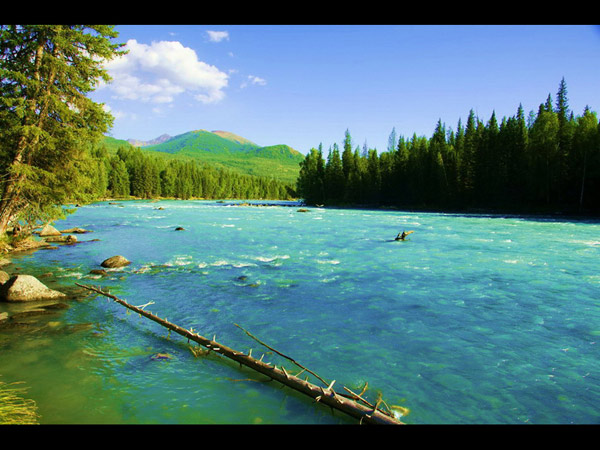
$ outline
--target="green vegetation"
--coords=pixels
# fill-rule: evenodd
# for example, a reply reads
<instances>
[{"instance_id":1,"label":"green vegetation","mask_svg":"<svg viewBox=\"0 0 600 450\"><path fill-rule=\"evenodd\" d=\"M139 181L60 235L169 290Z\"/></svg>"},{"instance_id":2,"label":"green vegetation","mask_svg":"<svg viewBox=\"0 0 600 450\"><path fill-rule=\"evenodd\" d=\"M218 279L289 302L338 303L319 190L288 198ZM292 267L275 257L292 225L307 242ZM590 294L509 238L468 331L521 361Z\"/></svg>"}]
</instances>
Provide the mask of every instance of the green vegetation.
<instances>
[{"instance_id":1,"label":"green vegetation","mask_svg":"<svg viewBox=\"0 0 600 450\"><path fill-rule=\"evenodd\" d=\"M87 150L92 143L100 139L112 123L112 117L104 111L103 106L91 101L87 96L101 80L110 81L101 64L121 53L119 45L110 42L117 35L112 26L50 25L0 25L0 149L0 235L5 233L10 224L21 222L32 223L54 219L62 215L62 205L70 201L86 201L95 188L90 184L92 164Z\"/></svg>"},{"instance_id":2,"label":"green vegetation","mask_svg":"<svg viewBox=\"0 0 600 450\"><path fill-rule=\"evenodd\" d=\"M447 128L440 120L431 138L413 136L409 139L391 133L389 149L380 154L374 149L365 148L352 150L350 133L346 131L342 152L335 143L324 159L322 147L311 149L302 163L297 185L298 194L309 204L348 205L375 205L442 210L468 210L479 209L527 213L548 212L581 213L600 213L600 126L596 113L586 107L581 116L575 116L568 108L566 84L563 78L560 84L555 105L550 95L536 113L532 112L526 117L520 105L515 116L498 121L494 112L485 125L471 110L465 127L459 120L456 132Z\"/></svg>"},{"instance_id":3,"label":"green vegetation","mask_svg":"<svg viewBox=\"0 0 600 450\"><path fill-rule=\"evenodd\" d=\"M241 173L263 177L272 177L274 173L279 180L292 184L296 181L299 171L299 164L304 158L302 154L286 145L280 145L261 147L243 138L227 132L211 132L204 130L196 130L176 136L161 144L143 147L144 151L166 153L182 158L194 159L217 167L231 169Z\"/></svg>"},{"instance_id":4,"label":"green vegetation","mask_svg":"<svg viewBox=\"0 0 600 450\"><path fill-rule=\"evenodd\" d=\"M150 152L131 146L121 141L120 146L114 147L100 145L91 152L95 168L93 172L93 183L96 199L109 197L124 198L131 196L139 198L156 198L160 197L186 199L194 198L217 199L289 199L296 196L292 184L270 177L253 176L203 163L197 160Z\"/></svg>"},{"instance_id":5,"label":"green vegetation","mask_svg":"<svg viewBox=\"0 0 600 450\"><path fill-rule=\"evenodd\" d=\"M111 43L117 36L113 26L51 25L0 25L0 128L3 132L0 137L0 237L15 224L27 230L38 224L62 218L67 211L62 206L69 203L85 203L110 196L152 198L158 197L193 198L256 198L287 199L294 195L292 187L298 172L302 155L289 149L289 158L283 158L283 151L264 150L248 141L226 132L192 132L171 140L163 147L157 146L149 150L135 150L130 144L104 136L114 121L101 104L92 101L86 96L102 81L111 81L102 63L121 54L122 44Z\"/></svg>"},{"instance_id":6,"label":"green vegetation","mask_svg":"<svg viewBox=\"0 0 600 450\"><path fill-rule=\"evenodd\" d=\"M301 196L311 204L384 205L408 208L459 210L478 208L532 212L547 211L600 212L600 133L597 115L588 108L578 117L568 109L566 83L562 80L555 105L550 97L526 118L521 106L513 117L498 121L494 113L485 125L471 110L465 127L460 120L455 132L439 121L432 137L397 138L393 130L388 149L380 154L373 148L353 149L348 131L341 149L334 143L325 160L321 146L305 156L285 145L262 147L229 132L200 130L182 134L160 144L140 149L105 135L114 120L101 104L94 103L86 96L102 81L110 81L102 63L121 54L121 44L112 43L117 34L112 26L52 25L0 25L0 220L0 237L13 225L27 228L63 217L66 203L83 203L109 197L182 198L288 199Z\"/></svg>"}]
</instances>

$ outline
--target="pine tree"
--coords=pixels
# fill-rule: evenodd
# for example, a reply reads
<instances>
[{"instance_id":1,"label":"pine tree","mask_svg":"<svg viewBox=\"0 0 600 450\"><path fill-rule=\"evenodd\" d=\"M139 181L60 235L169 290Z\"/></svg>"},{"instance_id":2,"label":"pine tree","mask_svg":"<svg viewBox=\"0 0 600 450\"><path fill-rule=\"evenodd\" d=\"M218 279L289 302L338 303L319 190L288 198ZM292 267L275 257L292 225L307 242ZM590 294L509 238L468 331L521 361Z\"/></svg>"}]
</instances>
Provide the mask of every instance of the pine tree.
<instances>
[{"instance_id":1,"label":"pine tree","mask_svg":"<svg viewBox=\"0 0 600 450\"><path fill-rule=\"evenodd\" d=\"M382 180L382 178L379 157L376 149L369 149L367 160L367 180L366 199L369 204L378 204L380 200Z\"/></svg>"},{"instance_id":2,"label":"pine tree","mask_svg":"<svg viewBox=\"0 0 600 450\"><path fill-rule=\"evenodd\" d=\"M322 155L322 148L320 145L318 150L313 147L300 164L300 172L297 181L297 186L298 194L303 198L306 203L313 204L322 204L325 200L324 177L324 163Z\"/></svg>"},{"instance_id":3,"label":"pine tree","mask_svg":"<svg viewBox=\"0 0 600 450\"><path fill-rule=\"evenodd\" d=\"M62 216L62 205L69 201L86 200L89 190L89 179L81 178L86 169L83 165L90 160L85 154L90 143L100 138L110 125L113 118L87 96L102 79L108 82L109 78L102 64L120 54L120 45L110 42L118 36L111 26L55 25L0 25L0 126L4 132L0 152L2 175L0 209L0 233L4 233L9 225L26 216L28 221L48 221Z\"/></svg>"},{"instance_id":4,"label":"pine tree","mask_svg":"<svg viewBox=\"0 0 600 450\"><path fill-rule=\"evenodd\" d=\"M400 205L411 203L408 179L409 152L406 140L402 135L398 140L396 153L394 153L393 168L393 174L394 182L393 186L394 194L394 203Z\"/></svg>"},{"instance_id":5,"label":"pine tree","mask_svg":"<svg viewBox=\"0 0 600 450\"><path fill-rule=\"evenodd\" d=\"M499 182L500 173L503 169L501 159L498 155L498 143L499 127L494 110L486 126L480 125L479 129L481 132L476 154L476 168L475 189L479 204L484 205L494 204L496 201L495 195L498 191L500 183Z\"/></svg>"},{"instance_id":6,"label":"pine tree","mask_svg":"<svg viewBox=\"0 0 600 450\"><path fill-rule=\"evenodd\" d=\"M555 202L559 187L557 182L557 178L560 174L558 161L559 149L559 143L558 139L559 125L558 115L552 109L551 104L547 101L545 105L541 105L538 115L534 123L529 132L529 151L531 159L531 190L534 202L549 205Z\"/></svg>"},{"instance_id":7,"label":"pine tree","mask_svg":"<svg viewBox=\"0 0 600 450\"><path fill-rule=\"evenodd\" d=\"M572 118L572 114L569 110L566 81L563 76L557 93L556 108L556 113L558 117L559 128L558 131L558 169L563 176L560 191L561 196L560 200L567 202L570 188L569 183L569 179L575 177L576 168L570 166L570 156L574 130L576 126L575 120Z\"/></svg>"},{"instance_id":8,"label":"pine tree","mask_svg":"<svg viewBox=\"0 0 600 450\"><path fill-rule=\"evenodd\" d=\"M598 198L598 194L600 187L600 125L597 117L595 113L586 108L582 117L578 117L576 128L574 132L573 145L572 166L576 175L572 180L574 189L578 194L574 203L578 205L579 212L583 210L586 204L586 200L590 197L587 192L595 193L587 204L596 208L600 205L600 198ZM590 172L592 175L592 181L590 184Z\"/></svg>"},{"instance_id":9,"label":"pine tree","mask_svg":"<svg viewBox=\"0 0 600 450\"><path fill-rule=\"evenodd\" d=\"M393 127L388 138L388 146L387 150L390 152L396 151L395 150L397 146L397 136L396 132L395 127Z\"/></svg>"},{"instance_id":10,"label":"pine tree","mask_svg":"<svg viewBox=\"0 0 600 450\"><path fill-rule=\"evenodd\" d=\"M352 143L351 136L349 130L346 130L345 135L343 147L342 158L342 164L344 176L346 181L348 180L351 172L355 169L354 165L354 161L352 147Z\"/></svg>"},{"instance_id":11,"label":"pine tree","mask_svg":"<svg viewBox=\"0 0 600 450\"><path fill-rule=\"evenodd\" d=\"M461 189L463 193L463 199L467 204L471 201L474 194L476 171L476 157L479 141L477 130L477 120L473 110L471 110L467 120L464 135L460 170L461 178Z\"/></svg>"},{"instance_id":12,"label":"pine tree","mask_svg":"<svg viewBox=\"0 0 600 450\"><path fill-rule=\"evenodd\" d=\"M334 143L333 148L329 153L325 168L325 187L326 199L330 202L337 204L341 202L344 198L345 180L342 163L338 146Z\"/></svg>"}]
</instances>

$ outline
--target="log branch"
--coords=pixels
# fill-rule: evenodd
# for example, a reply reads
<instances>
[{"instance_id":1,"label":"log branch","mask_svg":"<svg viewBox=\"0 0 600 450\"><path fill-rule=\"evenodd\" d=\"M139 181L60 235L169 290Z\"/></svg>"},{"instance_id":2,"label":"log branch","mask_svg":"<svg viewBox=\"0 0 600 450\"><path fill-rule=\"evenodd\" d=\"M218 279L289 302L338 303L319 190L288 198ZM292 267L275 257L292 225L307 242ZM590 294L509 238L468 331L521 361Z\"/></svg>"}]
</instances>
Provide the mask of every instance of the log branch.
<instances>
[{"instance_id":1,"label":"log branch","mask_svg":"<svg viewBox=\"0 0 600 450\"><path fill-rule=\"evenodd\" d=\"M76 285L109 298L129 309L157 323L170 330L211 350L262 374L312 398L317 401L357 419L362 423L375 424L404 424L393 416L372 406L366 406L350 398L337 395L332 389L334 381L325 389L290 374L283 369L263 362L241 352L236 351L222 344L204 337L198 334L172 323L140 308L132 305L113 295L91 286L75 283ZM282 355L296 364L293 359ZM279 354L276 350L271 349Z\"/></svg>"},{"instance_id":2,"label":"log branch","mask_svg":"<svg viewBox=\"0 0 600 450\"><path fill-rule=\"evenodd\" d=\"M327 385L328 384L325 380L315 373L300 364L292 358L280 352L267 344L263 342L246 330L237 324L234 323L234 325L243 330L247 335L272 351L285 358L289 360L303 370L301 371L307 371L320 380L323 384Z\"/></svg>"}]
</instances>

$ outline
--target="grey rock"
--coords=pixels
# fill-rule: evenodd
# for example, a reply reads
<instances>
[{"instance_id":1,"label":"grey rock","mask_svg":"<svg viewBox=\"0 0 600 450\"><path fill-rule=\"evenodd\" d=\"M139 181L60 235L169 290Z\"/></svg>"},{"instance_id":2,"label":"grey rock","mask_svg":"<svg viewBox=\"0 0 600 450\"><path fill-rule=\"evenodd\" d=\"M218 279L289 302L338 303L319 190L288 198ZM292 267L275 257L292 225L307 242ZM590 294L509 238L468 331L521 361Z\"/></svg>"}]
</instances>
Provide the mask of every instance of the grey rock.
<instances>
[{"instance_id":1,"label":"grey rock","mask_svg":"<svg viewBox=\"0 0 600 450\"><path fill-rule=\"evenodd\" d=\"M12 277L0 287L0 299L9 302L16 302L40 300L57 299L67 297L64 293L48 288L36 278L30 275L17 275Z\"/></svg>"},{"instance_id":2,"label":"grey rock","mask_svg":"<svg viewBox=\"0 0 600 450\"><path fill-rule=\"evenodd\" d=\"M48 236L59 236L62 234L57 229L50 225L47 225L40 231L39 236L43 237Z\"/></svg>"}]
</instances>

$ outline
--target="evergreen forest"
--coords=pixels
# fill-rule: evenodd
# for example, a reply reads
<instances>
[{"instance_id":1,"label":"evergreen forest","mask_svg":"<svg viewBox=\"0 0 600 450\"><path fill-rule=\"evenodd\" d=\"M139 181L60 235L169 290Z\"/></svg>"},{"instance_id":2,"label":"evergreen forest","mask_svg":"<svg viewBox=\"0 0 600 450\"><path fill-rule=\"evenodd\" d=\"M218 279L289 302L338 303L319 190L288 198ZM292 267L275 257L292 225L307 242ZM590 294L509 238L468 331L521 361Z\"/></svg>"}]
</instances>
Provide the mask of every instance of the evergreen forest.
<instances>
[{"instance_id":1,"label":"evergreen forest","mask_svg":"<svg viewBox=\"0 0 600 450\"><path fill-rule=\"evenodd\" d=\"M191 159L162 157L132 146L121 146L115 152L100 144L91 151L93 169L91 173L92 199L133 197L146 199L153 198L166 198L189 199L193 198L216 199L289 199L295 197L295 192L291 184L269 177L262 177L242 174L236 171L217 167Z\"/></svg>"},{"instance_id":2,"label":"evergreen forest","mask_svg":"<svg viewBox=\"0 0 600 450\"><path fill-rule=\"evenodd\" d=\"M116 149L106 136L115 118L102 105L91 100L88 94L96 89L100 82L111 82L103 63L125 53L122 43L115 43L118 34L111 25L0 25L0 160L0 238L10 229L31 229L40 223L46 223L65 216L64 204L84 203L109 197L124 198L190 198L287 199L295 195L292 180L257 174L249 174L191 158L146 151L126 145Z\"/></svg>"},{"instance_id":3,"label":"evergreen forest","mask_svg":"<svg viewBox=\"0 0 600 450\"><path fill-rule=\"evenodd\" d=\"M0 25L0 218L0 238L11 228L28 228L64 217L64 205L108 198L130 198L280 199L301 198L308 204L388 207L450 211L501 211L525 213L600 213L600 130L597 115L587 106L579 116L569 109L565 79L560 82L555 103L551 95L527 116L520 105L513 117L498 119L494 112L485 123L471 111L464 125L460 119L455 131L439 121L432 136L397 137L394 129L390 135L388 149L380 153L366 146L353 148L351 135L347 130L341 148L335 143L325 156L321 145L304 156L295 154L286 146L247 149L235 158L223 149L215 160L198 158L194 152L168 151L169 145L142 150L126 144L114 149L106 138L115 118L87 96L102 82L111 82L103 63L123 54L124 44L113 42L119 35L111 25ZM299 174L294 185L295 167Z\"/></svg>"},{"instance_id":4,"label":"evergreen forest","mask_svg":"<svg viewBox=\"0 0 600 450\"><path fill-rule=\"evenodd\" d=\"M600 213L600 129L597 115L587 107L579 117L569 110L565 78L560 81L555 103L550 94L537 110L526 115L520 104L514 116L499 120L494 112L487 122L482 122L471 109L465 125L459 118L456 130L449 128L439 120L431 138L396 136L395 129L391 132L387 151L379 152L366 146L353 148L350 132L346 131L342 148L335 143L324 156L322 145L310 150L302 163L297 185L298 193L308 204L378 206L449 211L488 211L526 213Z\"/></svg>"}]
</instances>

